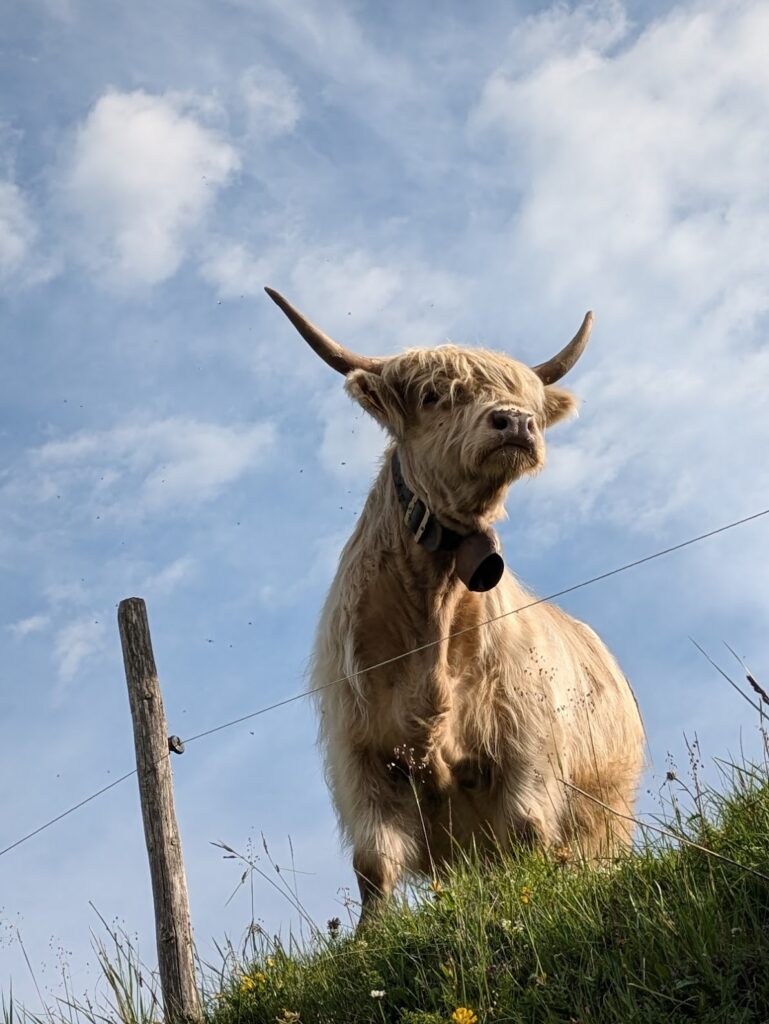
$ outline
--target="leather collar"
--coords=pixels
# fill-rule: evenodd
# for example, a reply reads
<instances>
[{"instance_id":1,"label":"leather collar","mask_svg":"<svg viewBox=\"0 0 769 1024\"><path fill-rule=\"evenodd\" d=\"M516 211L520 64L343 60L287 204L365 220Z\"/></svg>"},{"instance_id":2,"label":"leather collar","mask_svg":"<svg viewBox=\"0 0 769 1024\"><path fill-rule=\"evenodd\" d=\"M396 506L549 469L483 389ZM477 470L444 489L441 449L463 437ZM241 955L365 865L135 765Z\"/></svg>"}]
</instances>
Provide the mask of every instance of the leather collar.
<instances>
[{"instance_id":1,"label":"leather collar","mask_svg":"<svg viewBox=\"0 0 769 1024\"><path fill-rule=\"evenodd\" d=\"M417 543L431 553L441 550L455 551L465 537L441 523L424 500L415 495L407 485L403 476L397 449L393 453L391 461L392 477L399 501L404 511L404 523L413 535Z\"/></svg>"}]
</instances>

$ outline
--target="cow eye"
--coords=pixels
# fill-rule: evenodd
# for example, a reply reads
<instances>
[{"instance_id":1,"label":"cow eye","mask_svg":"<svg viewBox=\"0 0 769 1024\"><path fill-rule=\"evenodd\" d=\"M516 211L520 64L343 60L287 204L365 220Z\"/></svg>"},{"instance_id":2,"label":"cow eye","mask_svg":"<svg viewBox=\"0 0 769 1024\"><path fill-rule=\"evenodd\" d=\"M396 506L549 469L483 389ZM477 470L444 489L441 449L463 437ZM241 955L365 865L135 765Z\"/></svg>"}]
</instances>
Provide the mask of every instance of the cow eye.
<instances>
[{"instance_id":1,"label":"cow eye","mask_svg":"<svg viewBox=\"0 0 769 1024\"><path fill-rule=\"evenodd\" d=\"M439 396L437 392L433 391L427 391L422 397L422 406L431 406L436 404L439 400Z\"/></svg>"}]
</instances>

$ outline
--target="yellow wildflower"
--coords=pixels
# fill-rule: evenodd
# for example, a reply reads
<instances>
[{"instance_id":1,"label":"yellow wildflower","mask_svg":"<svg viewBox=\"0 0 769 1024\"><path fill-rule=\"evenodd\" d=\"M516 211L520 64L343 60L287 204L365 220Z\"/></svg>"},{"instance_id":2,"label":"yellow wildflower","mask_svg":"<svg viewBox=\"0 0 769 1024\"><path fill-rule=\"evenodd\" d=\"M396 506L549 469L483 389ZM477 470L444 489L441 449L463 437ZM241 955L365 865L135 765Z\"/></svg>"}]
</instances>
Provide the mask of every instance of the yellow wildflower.
<instances>
[{"instance_id":1,"label":"yellow wildflower","mask_svg":"<svg viewBox=\"0 0 769 1024\"><path fill-rule=\"evenodd\" d=\"M532 893L531 889L527 886L523 886L520 891L520 898L521 902L525 905L529 903L531 899Z\"/></svg>"},{"instance_id":2,"label":"yellow wildflower","mask_svg":"<svg viewBox=\"0 0 769 1024\"><path fill-rule=\"evenodd\" d=\"M239 986L239 993L244 994L252 991L257 987L264 987L267 981L267 977L262 971L258 971L251 975L244 975L241 980Z\"/></svg>"},{"instance_id":3,"label":"yellow wildflower","mask_svg":"<svg viewBox=\"0 0 769 1024\"><path fill-rule=\"evenodd\" d=\"M477 1016L470 1008L464 1007L458 1007L453 1013L451 1019L454 1024L477 1024L478 1020Z\"/></svg>"}]
</instances>

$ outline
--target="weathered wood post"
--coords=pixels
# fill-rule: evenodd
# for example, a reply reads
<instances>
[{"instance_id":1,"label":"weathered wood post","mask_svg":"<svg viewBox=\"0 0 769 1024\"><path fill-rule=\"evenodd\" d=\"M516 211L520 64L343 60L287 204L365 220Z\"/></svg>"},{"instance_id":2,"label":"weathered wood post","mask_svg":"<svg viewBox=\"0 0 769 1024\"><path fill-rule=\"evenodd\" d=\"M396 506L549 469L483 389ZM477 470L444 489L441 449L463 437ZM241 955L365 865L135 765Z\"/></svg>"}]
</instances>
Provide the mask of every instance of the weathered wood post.
<instances>
[{"instance_id":1,"label":"weathered wood post","mask_svg":"<svg viewBox=\"0 0 769 1024\"><path fill-rule=\"evenodd\" d=\"M180 837L175 813L167 725L152 647L145 602L139 598L127 598L119 604L118 618L134 734L138 780L153 892L158 962L166 1022L201 1021L200 1004L196 985L192 933L186 879Z\"/></svg>"}]
</instances>

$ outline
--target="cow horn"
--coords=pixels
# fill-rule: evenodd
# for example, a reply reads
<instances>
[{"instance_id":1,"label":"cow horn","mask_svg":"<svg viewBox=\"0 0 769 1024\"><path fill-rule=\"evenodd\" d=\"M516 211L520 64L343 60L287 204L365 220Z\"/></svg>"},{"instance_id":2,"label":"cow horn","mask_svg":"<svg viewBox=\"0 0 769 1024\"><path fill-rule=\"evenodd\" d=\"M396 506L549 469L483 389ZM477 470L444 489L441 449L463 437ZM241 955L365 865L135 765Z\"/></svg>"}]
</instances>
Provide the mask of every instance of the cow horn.
<instances>
[{"instance_id":1,"label":"cow horn","mask_svg":"<svg viewBox=\"0 0 769 1024\"><path fill-rule=\"evenodd\" d=\"M377 373L381 372L382 360L354 353L339 344L314 325L289 303L280 293L269 287L265 287L266 292L285 314L297 330L319 356L334 369L345 375L356 369L362 369Z\"/></svg>"},{"instance_id":2,"label":"cow horn","mask_svg":"<svg viewBox=\"0 0 769 1024\"><path fill-rule=\"evenodd\" d=\"M577 362L587 345L592 327L593 317L592 311L588 311L579 330L572 340L555 356L547 361L531 368L538 375L545 385L552 384L564 376Z\"/></svg>"}]
</instances>

